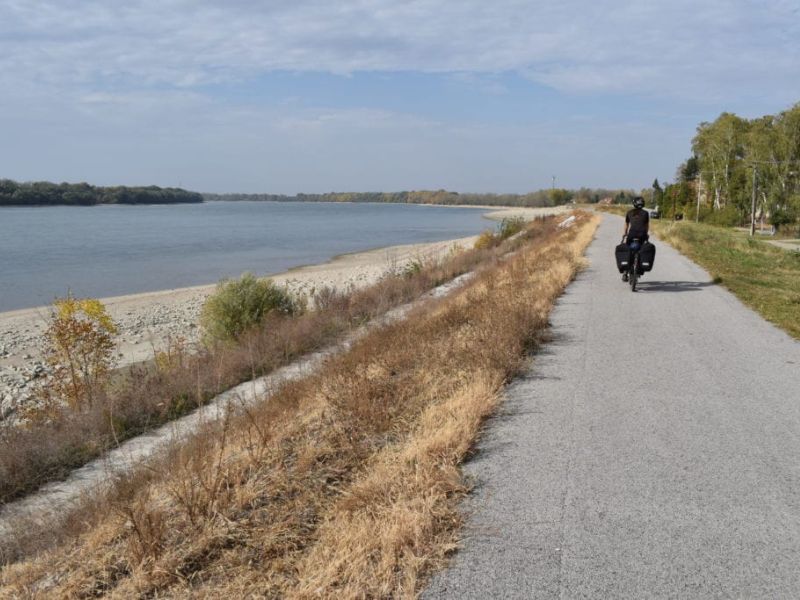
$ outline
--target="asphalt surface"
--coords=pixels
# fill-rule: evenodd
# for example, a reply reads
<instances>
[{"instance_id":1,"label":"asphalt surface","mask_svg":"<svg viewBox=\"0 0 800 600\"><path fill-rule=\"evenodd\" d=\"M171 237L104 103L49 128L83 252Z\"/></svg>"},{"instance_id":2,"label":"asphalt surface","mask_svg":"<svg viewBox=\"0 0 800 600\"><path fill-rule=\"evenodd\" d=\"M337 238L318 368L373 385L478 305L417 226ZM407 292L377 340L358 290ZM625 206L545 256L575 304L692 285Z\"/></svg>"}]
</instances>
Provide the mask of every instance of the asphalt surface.
<instances>
[{"instance_id":1,"label":"asphalt surface","mask_svg":"<svg viewBox=\"0 0 800 600\"><path fill-rule=\"evenodd\" d=\"M592 265L568 288L552 315L553 340L535 358L527 374L509 387L502 414L490 421L474 459L465 467L477 486L464 506L469 516L462 545L449 568L435 577L423 597L433 598L800 598L800 344L747 308L721 287L711 283L707 273L663 243L659 243L654 271L643 278L636 294L619 280L612 253L621 236L622 220L607 215L587 253Z\"/></svg>"}]
</instances>

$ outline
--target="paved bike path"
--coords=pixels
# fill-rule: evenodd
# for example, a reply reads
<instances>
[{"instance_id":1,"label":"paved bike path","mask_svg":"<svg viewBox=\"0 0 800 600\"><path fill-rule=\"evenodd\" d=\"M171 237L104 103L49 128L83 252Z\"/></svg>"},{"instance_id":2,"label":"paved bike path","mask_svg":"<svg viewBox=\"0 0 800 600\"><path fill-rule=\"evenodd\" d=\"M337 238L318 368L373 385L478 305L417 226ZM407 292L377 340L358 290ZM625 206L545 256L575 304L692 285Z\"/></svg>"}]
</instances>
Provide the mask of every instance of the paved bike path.
<instances>
[{"instance_id":1,"label":"paved bike path","mask_svg":"<svg viewBox=\"0 0 800 600\"><path fill-rule=\"evenodd\" d=\"M750 311L724 289L711 283L707 273L661 242L654 271L643 278L636 294L621 282L613 262L613 249L621 236L622 220L606 215L588 254L591 264L568 289L552 314L553 341L536 357L529 372L509 387L502 413L489 423L475 458L465 467L477 486L465 504L469 515L462 545L449 569L436 576L423 596L427 598L787 598L800 596L800 344Z\"/></svg>"}]
</instances>

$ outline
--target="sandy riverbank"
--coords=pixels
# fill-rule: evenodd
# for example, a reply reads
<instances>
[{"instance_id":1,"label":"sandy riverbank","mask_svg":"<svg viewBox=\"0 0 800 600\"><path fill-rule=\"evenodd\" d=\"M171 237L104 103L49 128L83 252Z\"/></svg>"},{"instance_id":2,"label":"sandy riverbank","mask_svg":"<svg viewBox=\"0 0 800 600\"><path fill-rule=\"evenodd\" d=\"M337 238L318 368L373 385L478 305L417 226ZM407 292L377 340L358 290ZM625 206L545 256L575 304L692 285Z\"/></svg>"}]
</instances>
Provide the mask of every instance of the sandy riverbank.
<instances>
[{"instance_id":1,"label":"sandy riverbank","mask_svg":"<svg viewBox=\"0 0 800 600\"><path fill-rule=\"evenodd\" d=\"M122 366L150 359L156 350L163 348L170 338L183 338L193 345L199 338L198 317L204 300L214 289L214 284L201 286L135 294L101 299L119 328L118 345L118 364ZM402 267L411 260L418 258L434 258L446 254L454 245L471 248L476 236L432 243L404 245L343 255L321 264L301 267L270 276L277 284L286 285L293 293L309 295L323 287L347 288L370 285L388 272ZM48 306L0 313L0 420L29 396L32 381L42 369L41 358L42 334L46 326L49 310ZM522 208L494 209L485 215L488 219L499 220L505 217L520 216L526 219L564 211L565 207L553 209L538 209Z\"/></svg>"},{"instance_id":2,"label":"sandy riverbank","mask_svg":"<svg viewBox=\"0 0 800 600\"><path fill-rule=\"evenodd\" d=\"M423 204L419 206L435 206L439 208L461 208L482 209L486 211L482 216L487 219L494 221L500 221L505 218L521 217L528 220L539 217L561 214L574 210L575 205L564 205L549 207L522 207L479 205L458 204L452 205L431 205Z\"/></svg>"},{"instance_id":3,"label":"sandy riverbank","mask_svg":"<svg viewBox=\"0 0 800 600\"><path fill-rule=\"evenodd\" d=\"M101 299L119 328L117 353L119 366L147 360L153 356L154 350L163 348L170 338L184 337L190 344L197 343L199 336L198 318L203 302L216 285L201 286L127 295ZM441 242L405 245L343 255L322 264L305 266L270 276L277 284L286 286L294 293L308 295L323 287L345 288L366 286L376 282L383 274L401 268L413 259L433 259L449 252L453 246L467 248L474 244L476 236ZM0 416L8 415L18 403L26 401L30 393L31 382L42 369L41 358L42 335L46 327L49 310L48 306L0 313Z\"/></svg>"}]
</instances>

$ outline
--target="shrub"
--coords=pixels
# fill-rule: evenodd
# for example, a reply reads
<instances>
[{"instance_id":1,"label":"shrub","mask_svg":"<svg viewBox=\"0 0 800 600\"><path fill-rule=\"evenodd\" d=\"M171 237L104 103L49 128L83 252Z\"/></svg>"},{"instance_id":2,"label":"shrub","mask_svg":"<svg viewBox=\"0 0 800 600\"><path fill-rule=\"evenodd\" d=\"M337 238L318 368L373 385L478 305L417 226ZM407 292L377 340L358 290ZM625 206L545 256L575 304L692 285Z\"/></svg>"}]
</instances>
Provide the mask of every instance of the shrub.
<instances>
[{"instance_id":1,"label":"shrub","mask_svg":"<svg viewBox=\"0 0 800 600\"><path fill-rule=\"evenodd\" d=\"M187 362L189 355L189 349L187 341L184 337L180 336L173 338L169 337L163 350L156 350L154 356L154 361L157 371L164 374L168 374L183 368Z\"/></svg>"},{"instance_id":2,"label":"shrub","mask_svg":"<svg viewBox=\"0 0 800 600\"><path fill-rule=\"evenodd\" d=\"M239 337L242 333L260 323L268 314L293 315L301 312L302 306L286 289L277 286L270 280L256 278L252 273L245 273L238 279L221 281L218 285L216 292L207 299L201 311L201 324L209 340L230 340Z\"/></svg>"},{"instance_id":3,"label":"shrub","mask_svg":"<svg viewBox=\"0 0 800 600\"><path fill-rule=\"evenodd\" d=\"M409 278L413 277L418 274L422 272L425 266L423 260L420 258L416 258L408 261L404 266L402 272L404 277Z\"/></svg>"},{"instance_id":4,"label":"shrub","mask_svg":"<svg viewBox=\"0 0 800 600\"><path fill-rule=\"evenodd\" d=\"M734 227L742 224L742 215L736 207L730 205L717 210L713 210L709 213L703 219L704 222L714 225L728 227Z\"/></svg>"},{"instance_id":5,"label":"shrub","mask_svg":"<svg viewBox=\"0 0 800 600\"><path fill-rule=\"evenodd\" d=\"M493 231L489 230L484 230L478 237L478 238L474 244L474 249L479 250L485 250L493 247L497 245L499 241L496 237Z\"/></svg>"},{"instance_id":6,"label":"shrub","mask_svg":"<svg viewBox=\"0 0 800 600\"><path fill-rule=\"evenodd\" d=\"M786 226L793 224L796 220L797 217L791 207L785 208L777 208L773 210L770 219L771 224L775 226L778 229L782 229Z\"/></svg>"},{"instance_id":7,"label":"shrub","mask_svg":"<svg viewBox=\"0 0 800 600\"><path fill-rule=\"evenodd\" d=\"M525 227L526 222L524 218L520 216L503 218L499 224L496 231L487 230L481 233L475 243L474 248L478 250L488 249L497 246L503 241L522 231Z\"/></svg>"},{"instance_id":8,"label":"shrub","mask_svg":"<svg viewBox=\"0 0 800 600\"><path fill-rule=\"evenodd\" d=\"M102 303L95 299L77 299L70 296L55 301L49 324L44 336L45 344L44 355L51 372L39 386L37 393L46 408L54 408L65 402L74 410L81 410L92 406L95 395L106 382L113 363L114 335L118 331Z\"/></svg>"},{"instance_id":9,"label":"shrub","mask_svg":"<svg viewBox=\"0 0 800 600\"><path fill-rule=\"evenodd\" d=\"M525 219L520 216L515 216L513 217L503 218L498 227L498 232L497 234L500 240L504 240L523 230L525 226Z\"/></svg>"}]
</instances>

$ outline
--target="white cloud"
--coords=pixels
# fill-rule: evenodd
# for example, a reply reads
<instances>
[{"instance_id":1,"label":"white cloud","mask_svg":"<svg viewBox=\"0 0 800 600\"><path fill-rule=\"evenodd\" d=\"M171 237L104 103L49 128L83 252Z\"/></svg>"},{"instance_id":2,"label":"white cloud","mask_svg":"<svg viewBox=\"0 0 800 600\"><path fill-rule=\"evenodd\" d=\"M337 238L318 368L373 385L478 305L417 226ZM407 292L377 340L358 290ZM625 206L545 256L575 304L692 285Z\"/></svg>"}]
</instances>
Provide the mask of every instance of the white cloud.
<instances>
[{"instance_id":1,"label":"white cloud","mask_svg":"<svg viewBox=\"0 0 800 600\"><path fill-rule=\"evenodd\" d=\"M213 191L324 191L332 189L399 189L411 187L447 187L460 190L522 191L548 185L554 172L563 185L624 185L632 179L670 176L687 151L697 111L686 108L696 101L711 119L734 99L753 98L762 112L776 111L800 98L800 17L796 0L631 1L583 0L403 0L234 0L224 3L207 0L37 0L0 0L0 127L5 141L0 143L0 177L87 180L97 183L153 183ZM599 118L586 100L587 119L546 119L509 126L458 119L435 118L349 99L349 108L325 106L324 99L273 98L268 102L211 95L206 85L235 82L246 93L248 83L274 71L353 73L365 71L435 73L495 96L513 95L504 76L512 72L566 94L592 98L609 92L647 99L662 96L679 100L682 117L657 115L648 123ZM663 127L670 118L677 128Z\"/></svg>"},{"instance_id":2,"label":"white cloud","mask_svg":"<svg viewBox=\"0 0 800 600\"><path fill-rule=\"evenodd\" d=\"M486 73L517 71L558 89L572 91L616 91L632 89L644 93L695 94L705 92L719 97L746 86L748 80L769 84L772 94L790 98L800 91L797 63L800 56L800 16L796 2L781 0L762 3L749 0L593 2L570 0L543 2L464 0L457 2L425 0L376 0L237 2L170 0L135 0L131 2L1 0L0 5L0 78L8 84L22 79L60 85L167 85L191 88L204 83L245 79L274 70L322 71L344 73L367 70Z\"/></svg>"}]
</instances>

